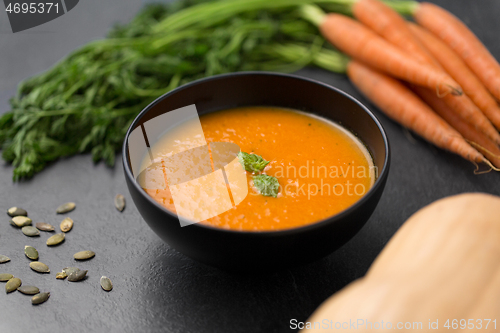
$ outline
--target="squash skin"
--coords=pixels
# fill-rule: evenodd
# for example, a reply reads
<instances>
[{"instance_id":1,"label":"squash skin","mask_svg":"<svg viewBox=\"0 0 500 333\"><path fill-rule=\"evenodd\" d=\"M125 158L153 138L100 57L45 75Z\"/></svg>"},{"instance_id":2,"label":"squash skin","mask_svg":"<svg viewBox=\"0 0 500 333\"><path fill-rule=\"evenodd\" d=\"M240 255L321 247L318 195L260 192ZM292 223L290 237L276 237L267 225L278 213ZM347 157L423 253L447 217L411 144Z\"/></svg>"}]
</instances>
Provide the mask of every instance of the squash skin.
<instances>
[{"instance_id":1,"label":"squash skin","mask_svg":"<svg viewBox=\"0 0 500 333\"><path fill-rule=\"evenodd\" d=\"M439 331L446 330L443 326L448 319L475 319L497 319L497 330L500 325L500 213L500 198L491 195L475 193L459 195L439 200L420 210L408 219L387 245L371 266L366 276L355 281L323 303L307 321L312 322L321 322L325 319L338 322L361 319L372 322L391 322L393 326L399 322L422 322L422 328L418 332L429 331L429 319L433 322L439 320ZM375 330L365 326L356 328L356 332L366 332ZM492 322L488 328L476 329L481 332L495 330ZM324 332L325 328L307 331ZM465 329L469 332L475 329Z\"/></svg>"}]
</instances>

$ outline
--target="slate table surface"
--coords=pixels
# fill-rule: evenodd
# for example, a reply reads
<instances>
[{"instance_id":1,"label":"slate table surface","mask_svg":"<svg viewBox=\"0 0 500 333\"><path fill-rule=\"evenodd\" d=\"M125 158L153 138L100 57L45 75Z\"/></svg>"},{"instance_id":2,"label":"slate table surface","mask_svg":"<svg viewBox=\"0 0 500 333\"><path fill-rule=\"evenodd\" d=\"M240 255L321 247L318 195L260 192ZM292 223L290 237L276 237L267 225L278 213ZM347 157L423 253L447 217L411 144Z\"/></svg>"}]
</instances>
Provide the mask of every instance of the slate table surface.
<instances>
[{"instance_id":1,"label":"slate table surface","mask_svg":"<svg viewBox=\"0 0 500 333\"><path fill-rule=\"evenodd\" d=\"M266 275L234 275L197 263L173 250L149 229L134 206L128 193L121 167L111 169L100 164L94 165L88 155L65 159L57 162L28 182L14 184L11 179L12 167L1 162L0 167L0 216L10 207L16 205L26 208L33 219L57 225L63 219L54 212L59 203L75 201L78 209L68 215L76 221L73 230L67 234L66 242L56 248L48 248L45 244L48 234L43 232L40 238L28 238L11 226L7 215L0 219L0 253L10 257L12 261L0 265L0 272L8 272L20 277L25 285L36 285L42 290L51 292L50 300L40 306L31 306L30 297L17 293L7 294L0 290L0 332L106 332L290 332L290 319L305 321L321 302L354 280L363 276L375 258L406 219L418 209L440 198L464 192L482 192L500 194L500 175L493 173L478 176L473 174L474 166L458 157L435 148L406 131L386 117L356 92L345 77L316 69L305 69L297 74L319 80L344 90L368 105L381 120L388 134L392 150L392 164L386 188L377 209L365 226L350 242L328 257L306 266ZM113 22L128 21L144 3L137 0L82 0L75 9L58 19L28 31L12 34L4 11L0 15L0 112L8 111L8 99L14 92L18 82L49 67L73 49L91 40L103 37ZM460 17L480 38L496 58L500 60L499 21L500 2L493 0L472 1L464 0L435 0L441 5ZM43 275L31 271L23 253L24 245L31 245L39 249L41 261L49 265L52 273ZM54 274L65 266L76 266L89 270L88 279L79 283L56 280ZM87 248L98 254L89 262L75 263L71 255ZM122 214L114 209L113 198L121 192L129 202ZM98 279L103 275L110 277L115 286L109 294L101 290Z\"/></svg>"}]
</instances>

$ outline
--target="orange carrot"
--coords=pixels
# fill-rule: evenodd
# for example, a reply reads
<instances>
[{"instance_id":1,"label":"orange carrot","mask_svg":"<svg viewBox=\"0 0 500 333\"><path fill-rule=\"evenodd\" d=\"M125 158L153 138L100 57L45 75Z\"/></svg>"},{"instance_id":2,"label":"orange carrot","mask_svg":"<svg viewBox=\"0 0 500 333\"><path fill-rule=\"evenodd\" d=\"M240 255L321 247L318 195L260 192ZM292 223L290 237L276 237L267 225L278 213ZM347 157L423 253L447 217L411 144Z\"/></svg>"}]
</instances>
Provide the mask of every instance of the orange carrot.
<instances>
[{"instance_id":1,"label":"orange carrot","mask_svg":"<svg viewBox=\"0 0 500 333\"><path fill-rule=\"evenodd\" d=\"M487 162L483 155L468 144L462 136L431 109L416 95L400 82L382 73L372 69L354 60L348 64L347 71L348 76L352 82L361 92L384 112L388 116L402 125L413 131L428 141L439 147L450 151L457 154L470 161L478 163Z\"/></svg>"},{"instance_id":2,"label":"orange carrot","mask_svg":"<svg viewBox=\"0 0 500 333\"><path fill-rule=\"evenodd\" d=\"M358 0L353 7L353 12L355 17L397 47L406 52L407 55L426 64L433 65L439 69L443 69L439 63L420 42L414 35L403 18L395 11L378 0ZM454 97L450 95L443 96L445 102L467 121L479 130L487 135L498 144L500 144L500 135L488 119L467 96Z\"/></svg>"},{"instance_id":3,"label":"orange carrot","mask_svg":"<svg viewBox=\"0 0 500 333\"><path fill-rule=\"evenodd\" d=\"M477 144L476 148L482 151L496 167L500 168L500 148L484 134L479 132L470 124L465 121L460 117L449 107L446 104L443 100L439 98L431 91L422 87L413 86L412 89L437 113L449 124L459 132L462 136L473 144Z\"/></svg>"},{"instance_id":4,"label":"orange carrot","mask_svg":"<svg viewBox=\"0 0 500 333\"><path fill-rule=\"evenodd\" d=\"M493 56L474 34L468 29L466 25L453 15L439 6L429 3L421 3L417 8L414 14L414 18L418 24L424 27L442 40L456 52L465 62L487 88L496 99L500 101L500 66Z\"/></svg>"},{"instance_id":5,"label":"orange carrot","mask_svg":"<svg viewBox=\"0 0 500 333\"><path fill-rule=\"evenodd\" d=\"M447 45L426 30L412 23L409 23L411 31L439 62L443 67L463 88L465 93L481 110L499 131L500 129L500 108L495 100L476 76L467 66L461 58Z\"/></svg>"},{"instance_id":6,"label":"orange carrot","mask_svg":"<svg viewBox=\"0 0 500 333\"><path fill-rule=\"evenodd\" d=\"M353 5L352 9L354 17L362 23L381 36L386 40L412 56L417 60L434 65L438 68L441 68L437 62L422 45L418 39L413 36L406 23L405 19L394 10L379 0L359 0Z\"/></svg>"},{"instance_id":7,"label":"orange carrot","mask_svg":"<svg viewBox=\"0 0 500 333\"><path fill-rule=\"evenodd\" d=\"M459 96L455 96L447 95L441 98L446 104L450 107L460 116L465 120L472 125L479 131L483 133L500 146L500 135L498 132L487 118L475 104L471 101L469 97L465 95Z\"/></svg>"},{"instance_id":8,"label":"orange carrot","mask_svg":"<svg viewBox=\"0 0 500 333\"><path fill-rule=\"evenodd\" d=\"M338 14L327 14L319 27L323 35L332 43L337 47L352 57L365 63L381 71L414 84L425 86L437 91L440 94L446 94L450 93L458 95L462 94L460 86L450 77L445 73L427 64L422 63L407 56L407 54L392 45L358 22L348 17Z\"/></svg>"}]
</instances>

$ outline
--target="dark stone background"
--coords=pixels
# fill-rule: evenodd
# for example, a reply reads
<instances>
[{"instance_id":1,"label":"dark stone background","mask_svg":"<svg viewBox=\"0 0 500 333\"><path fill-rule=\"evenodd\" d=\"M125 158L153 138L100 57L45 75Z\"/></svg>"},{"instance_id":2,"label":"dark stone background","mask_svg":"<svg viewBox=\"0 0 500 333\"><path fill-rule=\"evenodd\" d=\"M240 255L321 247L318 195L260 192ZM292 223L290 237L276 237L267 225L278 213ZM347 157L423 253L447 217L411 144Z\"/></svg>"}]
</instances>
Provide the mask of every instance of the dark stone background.
<instances>
[{"instance_id":1,"label":"dark stone background","mask_svg":"<svg viewBox=\"0 0 500 333\"><path fill-rule=\"evenodd\" d=\"M48 234L43 232L40 238L29 239L18 230L10 226L7 214L0 225L0 253L11 257L11 262L0 265L0 272L9 272L21 278L26 286L32 284L52 293L50 300L37 308L30 304L30 297L17 293L7 295L0 290L0 332L115 332L288 332L291 318L304 321L322 301L352 281L364 275L374 259L402 223L416 210L437 199L462 192L484 192L500 194L500 176L494 173L479 176L473 175L474 165L406 134L405 130L373 108L387 130L392 149L392 165L386 189L377 209L362 231L341 249L324 259L310 265L264 276L244 276L232 275L194 262L165 245L143 222L128 194L121 168L109 169L101 164L93 165L90 156L78 156L57 162L28 182L17 184L11 182L12 167L0 163L0 212L14 205L25 207L33 219L58 225L62 218L53 212L60 203L74 200L79 207L69 215L75 220L75 227L68 235L65 243L56 248L48 248L45 244ZM113 22L130 20L143 3L137 0L88 0L80 2L74 10L51 22L24 32L12 34L4 11L0 12L0 112L8 111L8 101L19 81L46 69L76 47L104 35ZM467 23L496 57L500 59L500 45L498 41L500 2L493 0L472 1L462 0L435 0ZM84 249L93 249L97 254L93 260L76 265L89 271L88 279L80 283L55 280L55 273L64 267L75 265L71 254ZM370 106L353 88L345 77L314 69L307 69L298 73L343 89ZM40 259L53 269L49 275L40 275L30 270L22 249L28 244L35 246L40 251ZM130 203L123 214L113 208L113 197L122 192ZM111 293L104 293L98 285L101 274L112 278L115 288Z\"/></svg>"}]
</instances>

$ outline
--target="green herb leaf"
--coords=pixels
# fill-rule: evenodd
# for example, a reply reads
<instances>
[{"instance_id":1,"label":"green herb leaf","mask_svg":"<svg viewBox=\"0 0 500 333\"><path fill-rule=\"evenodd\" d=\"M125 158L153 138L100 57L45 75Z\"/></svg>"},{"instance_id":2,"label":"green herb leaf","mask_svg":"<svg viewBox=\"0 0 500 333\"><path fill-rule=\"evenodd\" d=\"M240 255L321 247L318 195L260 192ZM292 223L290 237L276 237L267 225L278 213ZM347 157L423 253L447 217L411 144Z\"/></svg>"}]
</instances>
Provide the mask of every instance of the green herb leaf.
<instances>
[{"instance_id":1,"label":"green herb leaf","mask_svg":"<svg viewBox=\"0 0 500 333\"><path fill-rule=\"evenodd\" d=\"M238 156L239 161L246 171L251 172L259 172L263 170L267 164L271 163L270 162L265 160L260 156L255 154L249 154L245 152L240 152L239 151Z\"/></svg>"},{"instance_id":2,"label":"green herb leaf","mask_svg":"<svg viewBox=\"0 0 500 333\"><path fill-rule=\"evenodd\" d=\"M261 174L263 175L258 175L253 177L253 182L255 187L256 187L260 194L267 196L277 197L277 195L279 191L279 186L280 186L277 178L272 176Z\"/></svg>"}]
</instances>

